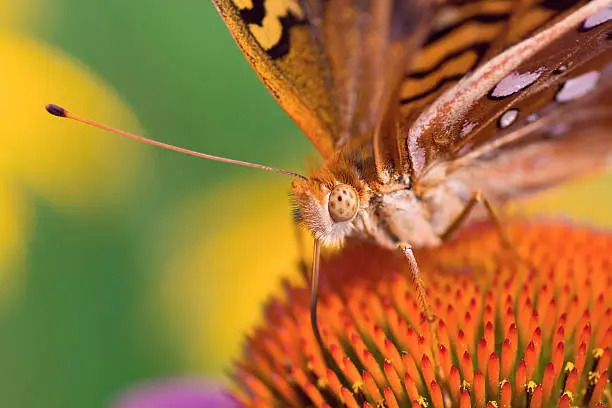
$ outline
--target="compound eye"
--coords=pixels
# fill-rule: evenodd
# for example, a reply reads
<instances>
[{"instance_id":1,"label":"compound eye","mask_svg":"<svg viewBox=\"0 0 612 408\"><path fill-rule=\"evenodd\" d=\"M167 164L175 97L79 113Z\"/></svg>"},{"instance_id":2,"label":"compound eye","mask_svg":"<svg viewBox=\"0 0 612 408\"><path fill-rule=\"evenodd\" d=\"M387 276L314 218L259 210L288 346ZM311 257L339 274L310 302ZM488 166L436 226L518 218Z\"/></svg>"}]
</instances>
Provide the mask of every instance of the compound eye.
<instances>
[{"instance_id":1,"label":"compound eye","mask_svg":"<svg viewBox=\"0 0 612 408\"><path fill-rule=\"evenodd\" d=\"M345 184L340 184L335 186L330 194L328 208L330 215L335 222L342 222L351 220L356 215L359 205L357 193L353 187Z\"/></svg>"}]
</instances>

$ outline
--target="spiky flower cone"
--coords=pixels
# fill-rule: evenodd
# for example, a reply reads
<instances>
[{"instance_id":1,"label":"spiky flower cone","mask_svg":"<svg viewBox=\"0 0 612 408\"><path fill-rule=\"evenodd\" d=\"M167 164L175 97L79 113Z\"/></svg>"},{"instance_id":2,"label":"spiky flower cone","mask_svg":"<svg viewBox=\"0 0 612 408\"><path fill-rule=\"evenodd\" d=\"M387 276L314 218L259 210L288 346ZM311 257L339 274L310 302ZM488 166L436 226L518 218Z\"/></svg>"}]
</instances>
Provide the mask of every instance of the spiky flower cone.
<instances>
[{"instance_id":1,"label":"spiky flower cone","mask_svg":"<svg viewBox=\"0 0 612 408\"><path fill-rule=\"evenodd\" d=\"M307 289L286 284L286 299L272 299L266 310L265 323L248 339L244 356L236 365L234 397L244 406L295 407L529 407L612 406L609 380L612 334L612 234L556 223L533 222L510 225L510 233L519 251L526 259L521 261L515 253L501 248L497 233L489 226L475 226L444 247L416 253L428 287L428 296L437 320L431 324L424 320L417 304L405 261L400 255L371 245L354 244L322 263L322 300L319 306L319 318L327 353L322 353L313 336L309 318L309 293Z\"/></svg>"}]
</instances>

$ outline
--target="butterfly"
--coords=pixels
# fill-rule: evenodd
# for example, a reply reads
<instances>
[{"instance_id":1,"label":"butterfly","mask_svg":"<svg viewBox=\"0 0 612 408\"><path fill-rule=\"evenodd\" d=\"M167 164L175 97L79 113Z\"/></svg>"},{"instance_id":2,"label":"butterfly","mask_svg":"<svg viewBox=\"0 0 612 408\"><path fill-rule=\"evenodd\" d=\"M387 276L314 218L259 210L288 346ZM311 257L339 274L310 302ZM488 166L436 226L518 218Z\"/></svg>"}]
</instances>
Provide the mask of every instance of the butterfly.
<instances>
[{"instance_id":1,"label":"butterfly","mask_svg":"<svg viewBox=\"0 0 612 408\"><path fill-rule=\"evenodd\" d=\"M270 170L291 176L296 222L311 231L315 241L312 270L311 321L316 338L322 346L317 317L319 260L321 246L341 245L349 238L368 240L403 252L417 281L417 290L425 316L431 318L413 249L441 245L469 218L495 217L492 204L522 198L573 177L604 168L612 159L612 0L501 0L497 1L433 0L212 0L241 50L268 90L311 141L326 162L308 176L273 168L194 152L108 128L49 104L47 110L57 116L69 117L151 143L206 158Z\"/></svg>"}]
</instances>

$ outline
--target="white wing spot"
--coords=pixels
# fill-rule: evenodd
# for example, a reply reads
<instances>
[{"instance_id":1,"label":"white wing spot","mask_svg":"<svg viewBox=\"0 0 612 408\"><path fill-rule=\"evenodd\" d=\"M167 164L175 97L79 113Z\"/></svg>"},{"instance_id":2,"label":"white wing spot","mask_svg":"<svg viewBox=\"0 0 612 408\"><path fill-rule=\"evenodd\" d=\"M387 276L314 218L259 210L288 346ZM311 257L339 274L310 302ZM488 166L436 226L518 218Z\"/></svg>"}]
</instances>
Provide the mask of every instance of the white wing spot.
<instances>
[{"instance_id":1,"label":"white wing spot","mask_svg":"<svg viewBox=\"0 0 612 408\"><path fill-rule=\"evenodd\" d=\"M527 123L531 123L534 122L539 119L539 115L536 113L532 113L525 119Z\"/></svg>"},{"instance_id":2,"label":"white wing spot","mask_svg":"<svg viewBox=\"0 0 612 408\"><path fill-rule=\"evenodd\" d=\"M476 126L478 124L474 122L468 122L463 125L460 135L461 140L462 139L469 135Z\"/></svg>"},{"instance_id":3,"label":"white wing spot","mask_svg":"<svg viewBox=\"0 0 612 408\"><path fill-rule=\"evenodd\" d=\"M602 24L612 20L612 6L608 6L589 17L583 22L582 27L585 30L589 30Z\"/></svg>"},{"instance_id":4,"label":"white wing spot","mask_svg":"<svg viewBox=\"0 0 612 408\"><path fill-rule=\"evenodd\" d=\"M596 71L591 71L577 77L567 80L562 86L555 96L555 100L560 103L567 102L584 96L594 89L597 82L600 77L600 72Z\"/></svg>"},{"instance_id":5,"label":"white wing spot","mask_svg":"<svg viewBox=\"0 0 612 408\"><path fill-rule=\"evenodd\" d=\"M520 74L515 71L504 78L492 89L491 96L494 98L501 98L509 96L526 88L535 82L542 74L544 70L540 69L537 71Z\"/></svg>"},{"instance_id":6,"label":"white wing spot","mask_svg":"<svg viewBox=\"0 0 612 408\"><path fill-rule=\"evenodd\" d=\"M518 117L519 111L518 109L510 109L502 114L500 118L498 123L500 128L504 129L508 127L514 123Z\"/></svg>"}]
</instances>

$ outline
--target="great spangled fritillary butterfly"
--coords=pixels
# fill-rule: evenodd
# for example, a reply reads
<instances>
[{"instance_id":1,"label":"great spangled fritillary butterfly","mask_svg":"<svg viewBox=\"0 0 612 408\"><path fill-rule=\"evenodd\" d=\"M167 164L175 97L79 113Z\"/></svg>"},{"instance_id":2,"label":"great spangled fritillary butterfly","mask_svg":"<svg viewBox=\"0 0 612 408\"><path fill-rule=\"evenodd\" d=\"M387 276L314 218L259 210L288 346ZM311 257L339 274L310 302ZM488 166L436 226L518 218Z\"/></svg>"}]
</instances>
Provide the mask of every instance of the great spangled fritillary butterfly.
<instances>
[{"instance_id":1,"label":"great spangled fritillary butterfly","mask_svg":"<svg viewBox=\"0 0 612 408\"><path fill-rule=\"evenodd\" d=\"M411 247L437 246L460 226L480 200L489 211L475 211L475 217L493 216L489 203L524 196L574 176L604 167L612 156L612 0L502 0L496 1L424 0L212 0L237 43L267 88L315 145L326 163L308 177L292 174L296 221L311 230L315 240L311 317L317 338L316 303L320 245L341 245L347 237L374 241L386 247L403 249L413 273L419 275ZM83 120L55 106L49 107L51 113Z\"/></svg>"}]
</instances>

